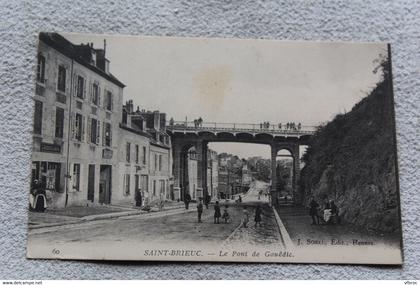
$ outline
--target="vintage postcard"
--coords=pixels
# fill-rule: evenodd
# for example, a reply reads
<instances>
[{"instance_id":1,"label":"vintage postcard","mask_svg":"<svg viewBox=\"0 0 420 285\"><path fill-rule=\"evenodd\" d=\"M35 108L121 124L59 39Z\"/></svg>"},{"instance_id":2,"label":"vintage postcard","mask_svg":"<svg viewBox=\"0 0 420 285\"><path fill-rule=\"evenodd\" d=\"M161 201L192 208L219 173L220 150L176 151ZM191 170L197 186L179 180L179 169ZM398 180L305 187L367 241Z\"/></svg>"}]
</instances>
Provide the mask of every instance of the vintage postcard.
<instances>
[{"instance_id":1,"label":"vintage postcard","mask_svg":"<svg viewBox=\"0 0 420 285\"><path fill-rule=\"evenodd\" d=\"M232 262L341 263L364 264L403 264L396 142L390 47L383 43L335 43L205 38L144 37L108 35L40 33L35 74L33 139L27 246L27 258L110 260Z\"/></svg>"}]
</instances>

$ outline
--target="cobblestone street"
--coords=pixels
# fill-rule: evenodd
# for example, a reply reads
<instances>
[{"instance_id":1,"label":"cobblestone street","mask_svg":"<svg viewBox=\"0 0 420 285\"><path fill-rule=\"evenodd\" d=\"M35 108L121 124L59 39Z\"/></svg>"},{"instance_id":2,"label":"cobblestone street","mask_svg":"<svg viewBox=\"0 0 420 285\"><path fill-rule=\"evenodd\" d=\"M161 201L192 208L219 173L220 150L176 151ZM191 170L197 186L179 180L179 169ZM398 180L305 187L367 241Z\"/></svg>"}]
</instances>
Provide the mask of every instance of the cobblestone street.
<instances>
[{"instance_id":1,"label":"cobblestone street","mask_svg":"<svg viewBox=\"0 0 420 285\"><path fill-rule=\"evenodd\" d=\"M190 210L178 209L169 211L138 215L126 216L110 219L71 224L54 227L31 229L28 236L28 242L32 244L46 244L58 248L64 245L88 245L95 246L96 242L116 243L121 242L133 244L159 243L163 245L177 243L198 245L202 244L211 247L220 247L223 243L242 247L246 244L253 245L266 245L274 243L280 243L281 239L272 209L268 206L266 197L258 198L259 189L267 186L264 184L258 184L242 197L244 202L240 204L232 201L227 201L228 209L231 219L229 224L220 219L220 224L213 224L214 204L209 205L209 209L204 209L201 223L197 222L196 204L190 204ZM254 228L254 210L257 203L263 204L262 222L260 227ZM249 228L241 227L244 206L246 206L250 214ZM221 205L222 213L226 202L222 201Z\"/></svg>"}]
</instances>

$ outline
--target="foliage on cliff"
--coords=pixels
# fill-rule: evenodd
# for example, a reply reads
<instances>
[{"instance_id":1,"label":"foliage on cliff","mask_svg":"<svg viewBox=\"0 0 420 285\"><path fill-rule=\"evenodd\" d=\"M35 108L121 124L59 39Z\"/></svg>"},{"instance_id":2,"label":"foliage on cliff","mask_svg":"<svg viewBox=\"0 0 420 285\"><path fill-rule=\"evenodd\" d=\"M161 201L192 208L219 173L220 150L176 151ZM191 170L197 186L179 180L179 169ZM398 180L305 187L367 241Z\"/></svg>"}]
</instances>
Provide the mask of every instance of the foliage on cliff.
<instances>
[{"instance_id":1,"label":"foliage on cliff","mask_svg":"<svg viewBox=\"0 0 420 285\"><path fill-rule=\"evenodd\" d=\"M335 201L340 210L340 216L346 221L368 229L386 232L393 232L399 230L398 205L398 195L396 171L396 149L395 145L392 91L387 61L383 61L380 66L383 74L382 79L371 92L368 96L355 105L350 112L338 115L331 121L318 129L311 141L306 153L302 158L305 164L301 174L301 186L304 190L307 201L311 195L320 201L327 198Z\"/></svg>"}]
</instances>

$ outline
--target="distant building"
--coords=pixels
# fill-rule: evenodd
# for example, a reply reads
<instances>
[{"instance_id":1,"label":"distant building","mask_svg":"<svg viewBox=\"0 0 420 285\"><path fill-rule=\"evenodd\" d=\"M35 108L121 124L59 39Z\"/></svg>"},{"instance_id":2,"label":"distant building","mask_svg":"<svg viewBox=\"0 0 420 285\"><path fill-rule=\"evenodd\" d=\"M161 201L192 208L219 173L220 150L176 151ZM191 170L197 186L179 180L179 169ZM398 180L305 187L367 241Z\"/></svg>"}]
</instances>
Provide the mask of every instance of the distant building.
<instances>
[{"instance_id":1,"label":"distant building","mask_svg":"<svg viewBox=\"0 0 420 285\"><path fill-rule=\"evenodd\" d=\"M133 101L129 99L123 107L122 117L122 121L120 125L121 133L121 141L119 154L120 172L120 187L123 189L121 199L127 203L135 203L136 199L136 192L141 191L142 204L149 204L161 199L167 200L172 199L170 189L170 184L172 175L171 158L171 148L170 139L165 130L165 119L166 115L157 111L151 112L138 109L134 112Z\"/></svg>"},{"instance_id":2,"label":"distant building","mask_svg":"<svg viewBox=\"0 0 420 285\"><path fill-rule=\"evenodd\" d=\"M188 170L188 179L186 185L185 184L186 189L186 193L190 194L192 200L197 200L197 187L198 183L197 172L197 168L198 166L196 149L193 146L188 152L187 156Z\"/></svg>"},{"instance_id":3,"label":"distant building","mask_svg":"<svg viewBox=\"0 0 420 285\"><path fill-rule=\"evenodd\" d=\"M207 158L208 160L207 165L208 169L207 174L207 185L208 193L211 197L212 198L217 198L218 192L218 186L219 168L219 164L218 155L216 151L209 149L208 148Z\"/></svg>"},{"instance_id":4,"label":"distant building","mask_svg":"<svg viewBox=\"0 0 420 285\"><path fill-rule=\"evenodd\" d=\"M227 166L219 166L218 173L218 198L223 199L229 197L232 193L230 187L229 174Z\"/></svg>"},{"instance_id":5,"label":"distant building","mask_svg":"<svg viewBox=\"0 0 420 285\"><path fill-rule=\"evenodd\" d=\"M252 181L252 174L248 167L246 163L244 163L242 169L242 186L247 187L249 187Z\"/></svg>"}]
</instances>

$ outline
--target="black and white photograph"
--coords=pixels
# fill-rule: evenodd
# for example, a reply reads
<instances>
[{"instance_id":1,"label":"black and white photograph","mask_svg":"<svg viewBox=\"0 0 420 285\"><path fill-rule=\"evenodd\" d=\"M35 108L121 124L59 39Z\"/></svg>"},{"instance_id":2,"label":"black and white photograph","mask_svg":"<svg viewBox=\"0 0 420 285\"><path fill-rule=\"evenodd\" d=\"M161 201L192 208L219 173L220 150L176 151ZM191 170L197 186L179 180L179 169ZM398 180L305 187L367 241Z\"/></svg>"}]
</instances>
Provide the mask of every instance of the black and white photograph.
<instances>
[{"instance_id":1,"label":"black and white photograph","mask_svg":"<svg viewBox=\"0 0 420 285\"><path fill-rule=\"evenodd\" d=\"M35 85L30 184L27 189L29 210L27 244L27 258L47 259L158 261L383 264L398 265L403 263L397 151L390 45L386 43L357 42L285 41L281 40L136 36L41 32L39 36L33 80Z\"/></svg>"}]
</instances>

